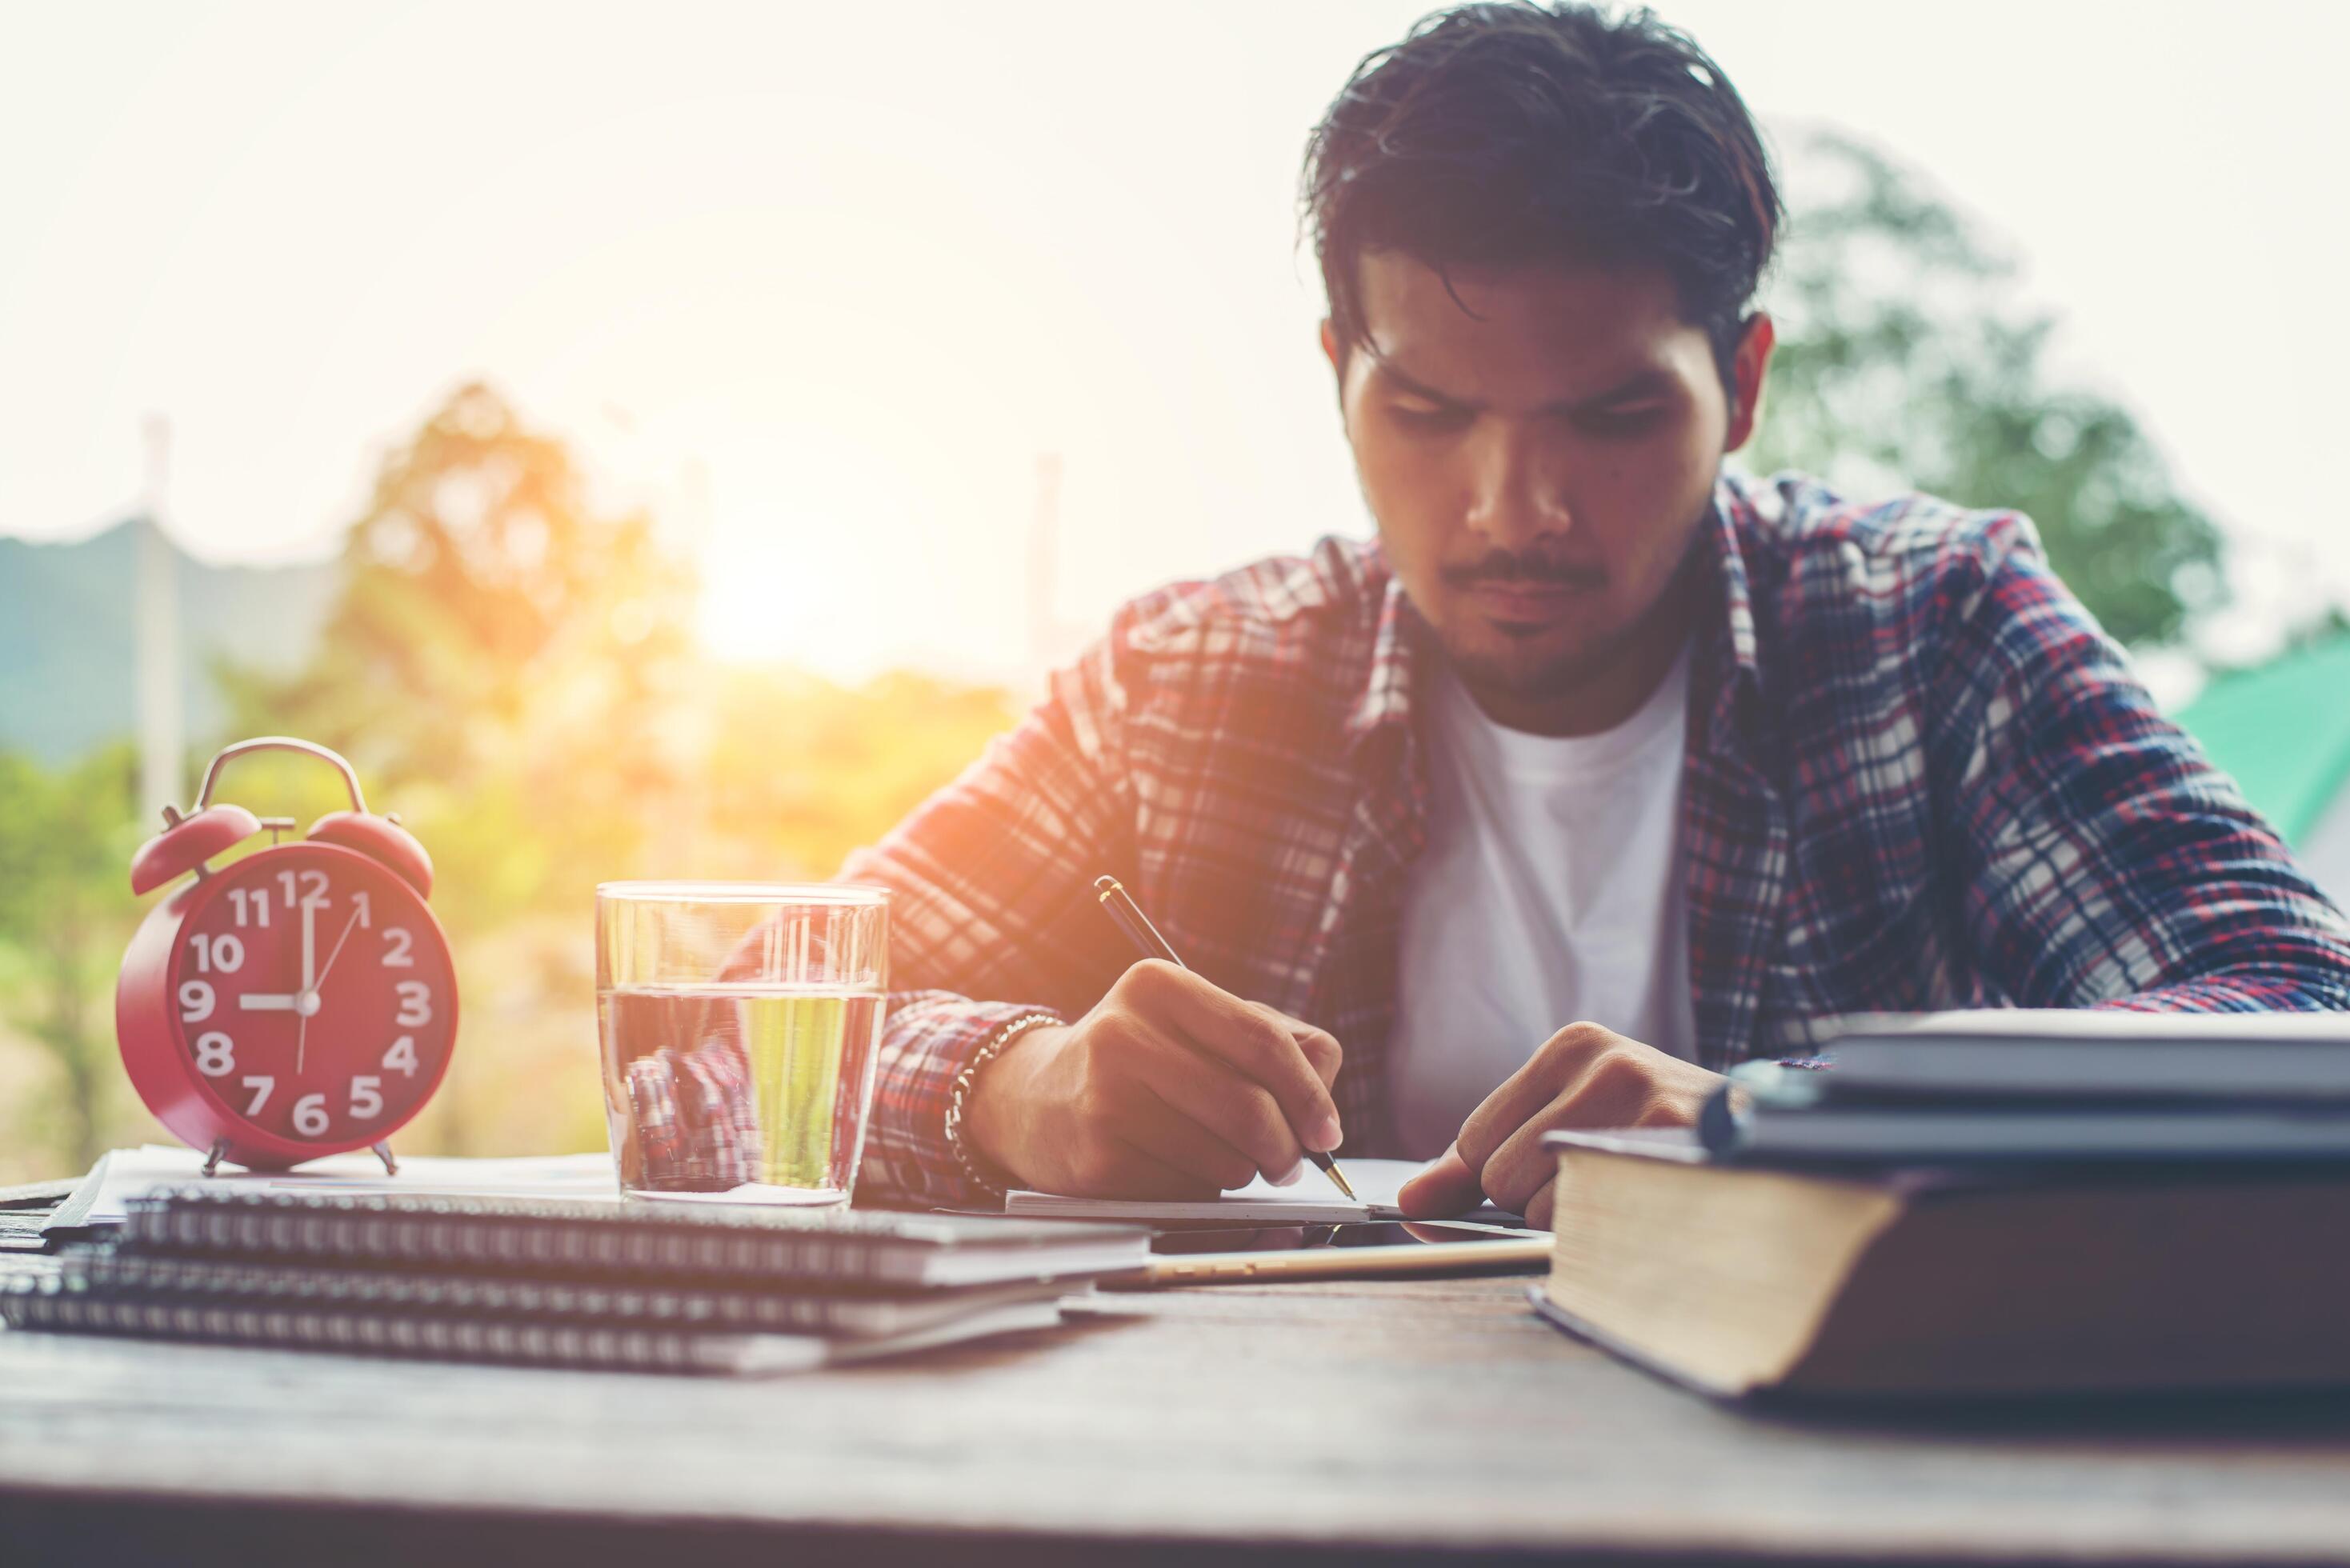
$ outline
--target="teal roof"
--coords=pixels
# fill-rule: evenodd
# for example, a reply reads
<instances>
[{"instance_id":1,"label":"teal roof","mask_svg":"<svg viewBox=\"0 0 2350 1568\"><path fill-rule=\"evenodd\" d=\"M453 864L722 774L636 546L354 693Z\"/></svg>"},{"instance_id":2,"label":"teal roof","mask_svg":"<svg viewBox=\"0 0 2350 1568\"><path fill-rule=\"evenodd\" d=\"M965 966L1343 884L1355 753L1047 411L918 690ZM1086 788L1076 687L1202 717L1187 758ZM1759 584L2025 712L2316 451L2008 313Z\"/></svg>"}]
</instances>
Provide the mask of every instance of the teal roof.
<instances>
[{"instance_id":1,"label":"teal roof","mask_svg":"<svg viewBox=\"0 0 2350 1568\"><path fill-rule=\"evenodd\" d=\"M2201 743L2215 763L2237 781L2253 805L2292 843L2298 843L2314 826L2350 776L2350 635L2291 652L2256 669L2220 677L2176 716L2179 723Z\"/></svg>"}]
</instances>

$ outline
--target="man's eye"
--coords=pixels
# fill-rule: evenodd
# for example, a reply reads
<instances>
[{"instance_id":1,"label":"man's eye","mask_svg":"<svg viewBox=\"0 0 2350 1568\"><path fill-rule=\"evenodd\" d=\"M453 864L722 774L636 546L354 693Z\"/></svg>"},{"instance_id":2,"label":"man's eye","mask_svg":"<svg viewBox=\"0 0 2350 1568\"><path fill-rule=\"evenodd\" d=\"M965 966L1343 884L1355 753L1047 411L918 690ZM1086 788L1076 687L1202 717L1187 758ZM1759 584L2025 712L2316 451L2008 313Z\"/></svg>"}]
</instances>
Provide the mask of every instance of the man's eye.
<instances>
[{"instance_id":1,"label":"man's eye","mask_svg":"<svg viewBox=\"0 0 2350 1568\"><path fill-rule=\"evenodd\" d=\"M1431 430L1461 428L1466 421L1466 414L1461 410L1438 408L1419 408L1402 405L1393 405L1391 410L1397 420L1409 427Z\"/></svg>"},{"instance_id":2,"label":"man's eye","mask_svg":"<svg viewBox=\"0 0 2350 1568\"><path fill-rule=\"evenodd\" d=\"M1591 433L1605 436L1630 436L1644 432L1657 423L1665 410L1659 405L1646 405L1629 408L1596 410L1579 416L1576 422Z\"/></svg>"}]
</instances>

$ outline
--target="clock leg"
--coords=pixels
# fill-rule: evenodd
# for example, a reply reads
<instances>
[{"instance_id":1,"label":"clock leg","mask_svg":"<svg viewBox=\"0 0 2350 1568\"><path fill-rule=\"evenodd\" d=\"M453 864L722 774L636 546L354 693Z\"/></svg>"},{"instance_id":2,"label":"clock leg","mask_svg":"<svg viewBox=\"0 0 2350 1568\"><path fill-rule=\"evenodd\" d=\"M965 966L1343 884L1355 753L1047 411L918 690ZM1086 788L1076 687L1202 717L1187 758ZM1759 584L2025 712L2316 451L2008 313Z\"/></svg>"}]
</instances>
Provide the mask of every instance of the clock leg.
<instances>
[{"instance_id":1,"label":"clock leg","mask_svg":"<svg viewBox=\"0 0 2350 1568\"><path fill-rule=\"evenodd\" d=\"M227 1147L225 1140L219 1140L213 1145L201 1172L202 1177L208 1179L213 1178L225 1154Z\"/></svg>"},{"instance_id":2,"label":"clock leg","mask_svg":"<svg viewBox=\"0 0 2350 1568\"><path fill-rule=\"evenodd\" d=\"M394 1176L398 1174L398 1165L388 1141L378 1143L372 1146L372 1150L383 1163L388 1175Z\"/></svg>"}]
</instances>

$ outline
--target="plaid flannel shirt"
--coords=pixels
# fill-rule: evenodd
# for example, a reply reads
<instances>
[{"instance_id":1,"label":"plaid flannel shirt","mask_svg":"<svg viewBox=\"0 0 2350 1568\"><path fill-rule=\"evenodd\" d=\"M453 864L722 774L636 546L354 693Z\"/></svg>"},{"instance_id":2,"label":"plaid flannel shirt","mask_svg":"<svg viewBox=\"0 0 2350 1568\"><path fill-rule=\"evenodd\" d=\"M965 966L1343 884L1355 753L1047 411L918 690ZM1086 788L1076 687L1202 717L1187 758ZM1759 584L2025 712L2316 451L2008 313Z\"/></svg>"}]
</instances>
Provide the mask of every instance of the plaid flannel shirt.
<instances>
[{"instance_id":1,"label":"plaid flannel shirt","mask_svg":"<svg viewBox=\"0 0 2350 1568\"><path fill-rule=\"evenodd\" d=\"M1967 512L1922 495L1865 507L1792 473L1766 483L1725 474L1700 542L1720 591L1697 629L1679 826L1700 1061L1717 1071L1750 1055L1802 1053L1823 1021L1857 1011L2110 1004L2171 1010L2350 1009L2350 927L2197 743L2159 714L2122 653L2047 566L2033 524L2014 512ZM1221 987L1329 1029L1347 1053L1335 1089L1352 1154L1387 1153L1386 1067L1407 872L1425 836L1428 793L1413 715L1415 614L1374 543L1327 539L1307 557L1265 560L1212 581L1178 584L1130 603L1031 714L843 874L892 888L892 981L864 1180L900 1200L971 1200L942 1125L955 1075L1005 1022L1037 1010L1074 1020L1098 1000L1130 959L1089 886L1104 871L1123 879L1190 966Z\"/></svg>"}]
</instances>

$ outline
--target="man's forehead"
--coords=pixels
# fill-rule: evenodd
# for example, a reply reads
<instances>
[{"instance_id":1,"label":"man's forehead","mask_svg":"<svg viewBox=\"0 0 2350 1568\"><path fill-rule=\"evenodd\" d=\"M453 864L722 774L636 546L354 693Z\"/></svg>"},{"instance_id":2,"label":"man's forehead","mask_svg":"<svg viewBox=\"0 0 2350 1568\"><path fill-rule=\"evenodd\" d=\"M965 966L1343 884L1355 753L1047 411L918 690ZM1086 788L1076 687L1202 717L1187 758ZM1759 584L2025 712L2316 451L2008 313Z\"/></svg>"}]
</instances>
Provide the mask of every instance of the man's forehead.
<instances>
[{"instance_id":1,"label":"man's forehead","mask_svg":"<svg viewBox=\"0 0 2350 1568\"><path fill-rule=\"evenodd\" d=\"M1553 400L1596 396L1645 373L1678 377L1710 357L1702 331L1681 319L1670 279L1662 274L1598 266L1454 267L1445 275L1409 255L1376 252L1364 257L1360 296L1367 358L1393 379L1459 398Z\"/></svg>"}]
</instances>

